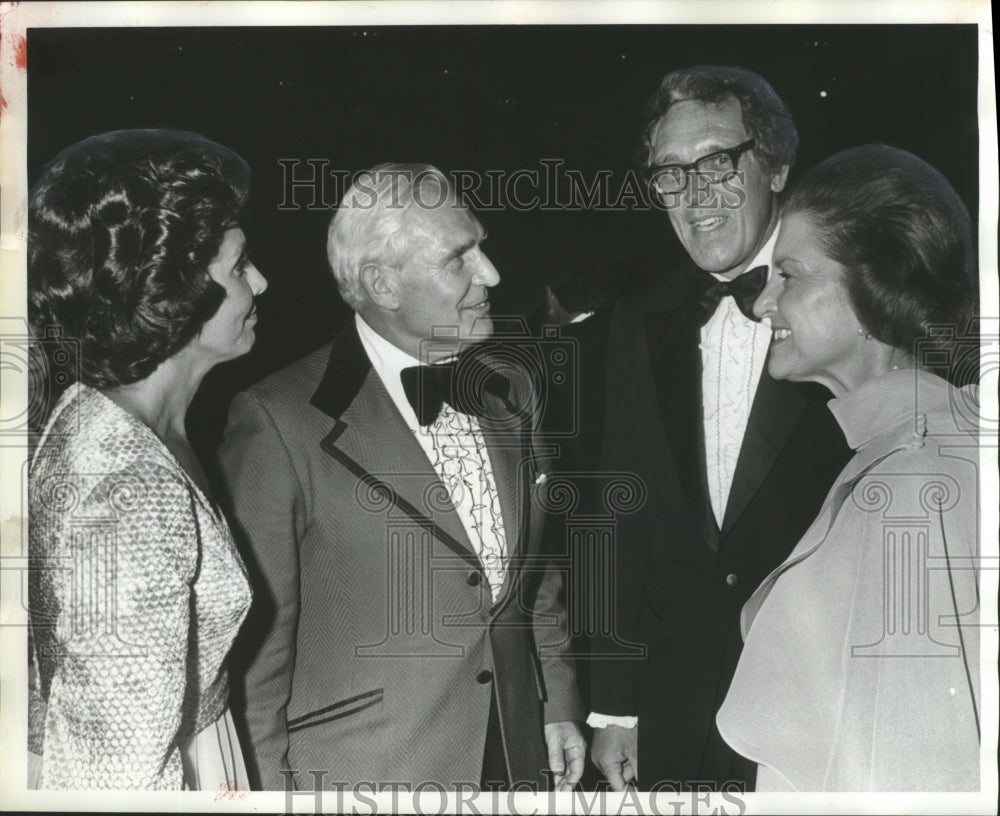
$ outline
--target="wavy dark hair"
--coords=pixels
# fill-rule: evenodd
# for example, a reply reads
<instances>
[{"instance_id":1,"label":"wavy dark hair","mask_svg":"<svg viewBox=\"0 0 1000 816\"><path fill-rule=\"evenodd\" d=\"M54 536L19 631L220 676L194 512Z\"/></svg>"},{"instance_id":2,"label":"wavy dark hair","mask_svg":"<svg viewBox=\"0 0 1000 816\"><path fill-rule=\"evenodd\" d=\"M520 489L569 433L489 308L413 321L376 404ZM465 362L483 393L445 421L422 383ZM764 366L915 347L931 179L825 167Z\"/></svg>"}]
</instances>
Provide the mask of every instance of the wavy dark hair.
<instances>
[{"instance_id":1,"label":"wavy dark hair","mask_svg":"<svg viewBox=\"0 0 1000 816\"><path fill-rule=\"evenodd\" d=\"M163 362L185 347L219 308L226 290L210 278L208 267L218 252L226 230L239 224L249 195L250 169L240 155L196 133L171 129L116 130L93 136L64 150L46 166L29 195L28 290L29 321L36 338L60 336L82 383L102 389L137 382L150 375Z\"/></svg>"},{"instance_id":2,"label":"wavy dark hair","mask_svg":"<svg viewBox=\"0 0 1000 816\"><path fill-rule=\"evenodd\" d=\"M957 193L940 172L910 152L884 145L872 144L841 151L808 170L789 190L782 214L803 213L813 221L818 237L829 256L847 269L847 289L860 324L877 340L913 354L918 341L928 341L931 327L949 327L957 339L967 334L978 306L977 267L968 213Z\"/></svg>"},{"instance_id":3,"label":"wavy dark hair","mask_svg":"<svg viewBox=\"0 0 1000 816\"><path fill-rule=\"evenodd\" d=\"M647 104L643 164L647 163L653 134L656 125L674 103L684 100L697 100L707 103L720 103L732 98L740 104L743 122L751 138L756 140L754 151L771 173L777 172L786 165L790 168L794 164L799 142L798 134L793 120L782 100L767 81L755 73L740 67L701 65L673 71L664 77L659 87Z\"/></svg>"}]
</instances>

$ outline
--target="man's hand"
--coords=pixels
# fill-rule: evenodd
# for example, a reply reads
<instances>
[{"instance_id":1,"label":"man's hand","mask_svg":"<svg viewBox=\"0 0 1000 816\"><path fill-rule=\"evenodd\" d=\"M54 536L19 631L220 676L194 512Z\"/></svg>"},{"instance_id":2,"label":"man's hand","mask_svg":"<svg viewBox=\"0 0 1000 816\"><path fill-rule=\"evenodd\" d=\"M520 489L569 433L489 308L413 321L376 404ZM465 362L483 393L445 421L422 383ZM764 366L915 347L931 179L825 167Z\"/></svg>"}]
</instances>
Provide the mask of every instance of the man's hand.
<instances>
[{"instance_id":1,"label":"man's hand","mask_svg":"<svg viewBox=\"0 0 1000 816\"><path fill-rule=\"evenodd\" d=\"M586 744L578 725L571 721L545 724L544 731L548 754L549 768L552 772L555 791L571 791L583 774Z\"/></svg>"},{"instance_id":2,"label":"man's hand","mask_svg":"<svg viewBox=\"0 0 1000 816\"><path fill-rule=\"evenodd\" d=\"M612 789L619 792L624 791L629 784L638 785L637 745L638 725L632 729L613 725L609 725L604 729L594 728L591 750L592 760L611 785Z\"/></svg>"}]
</instances>

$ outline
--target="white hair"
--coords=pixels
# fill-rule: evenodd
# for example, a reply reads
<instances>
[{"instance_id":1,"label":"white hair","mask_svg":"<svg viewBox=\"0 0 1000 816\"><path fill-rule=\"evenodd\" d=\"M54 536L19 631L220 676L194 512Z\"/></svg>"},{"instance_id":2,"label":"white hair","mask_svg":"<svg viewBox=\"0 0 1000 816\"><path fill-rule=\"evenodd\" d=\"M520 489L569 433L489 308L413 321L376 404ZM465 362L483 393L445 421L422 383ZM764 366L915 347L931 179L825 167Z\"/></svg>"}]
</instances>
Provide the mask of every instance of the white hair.
<instances>
[{"instance_id":1,"label":"white hair","mask_svg":"<svg viewBox=\"0 0 1000 816\"><path fill-rule=\"evenodd\" d=\"M364 305L365 297L360 280L361 270L372 264L399 268L409 244L407 235L403 228L404 217L415 205L426 208L441 206L455 199L453 188L444 174L433 165L410 163L384 163L358 174L346 192L329 226L327 242L327 256L341 296L350 307L357 311ZM426 193L427 201L420 191L430 179L435 182L436 193Z\"/></svg>"}]
</instances>

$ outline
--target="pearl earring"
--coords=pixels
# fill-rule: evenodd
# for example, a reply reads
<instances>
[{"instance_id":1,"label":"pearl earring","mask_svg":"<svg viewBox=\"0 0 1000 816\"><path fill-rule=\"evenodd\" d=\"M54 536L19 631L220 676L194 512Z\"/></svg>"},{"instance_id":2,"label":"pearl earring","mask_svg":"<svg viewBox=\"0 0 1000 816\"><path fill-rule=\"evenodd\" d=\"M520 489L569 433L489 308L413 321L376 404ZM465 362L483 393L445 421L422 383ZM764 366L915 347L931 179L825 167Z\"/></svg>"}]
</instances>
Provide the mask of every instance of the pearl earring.
<instances>
[{"instance_id":1,"label":"pearl earring","mask_svg":"<svg viewBox=\"0 0 1000 816\"><path fill-rule=\"evenodd\" d=\"M863 328L858 328L858 334L863 336L865 340L871 340L871 334Z\"/></svg>"}]
</instances>

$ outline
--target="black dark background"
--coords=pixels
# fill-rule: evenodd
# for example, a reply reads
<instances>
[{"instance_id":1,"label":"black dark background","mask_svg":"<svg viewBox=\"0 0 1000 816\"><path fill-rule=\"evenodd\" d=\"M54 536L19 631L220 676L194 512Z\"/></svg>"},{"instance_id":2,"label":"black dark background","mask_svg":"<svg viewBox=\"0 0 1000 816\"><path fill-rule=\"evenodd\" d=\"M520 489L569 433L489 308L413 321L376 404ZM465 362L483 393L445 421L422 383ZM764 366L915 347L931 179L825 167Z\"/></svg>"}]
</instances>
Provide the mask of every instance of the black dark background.
<instances>
[{"instance_id":1,"label":"black dark background","mask_svg":"<svg viewBox=\"0 0 1000 816\"><path fill-rule=\"evenodd\" d=\"M976 219L978 191L977 34L974 25L782 26L413 26L405 27L28 29L28 176L33 183L42 165L67 145L94 133L120 128L168 125L201 132L243 154L255 172L253 207L247 229L253 257L271 285L260 306L257 345L251 355L213 370L191 410L191 432L196 445L214 444L231 394L324 342L349 315L337 296L325 259L325 230L331 211L307 208L308 192L296 193L299 209L279 210L286 193L281 159L326 159L331 169L353 172L383 161L428 161L446 170L541 170L540 159L560 160L589 177L603 169L619 179L635 166L645 102L665 73L690 64L742 65L765 76L787 102L801 135L799 170L841 148L877 140L910 150L939 168L952 182ZM541 296L540 277L561 241L601 247L613 241L628 264L654 274L667 270L679 250L663 214L653 211L576 213L508 210L480 214L491 236L484 247L504 278L493 297L494 312L527 313Z\"/></svg>"}]
</instances>

